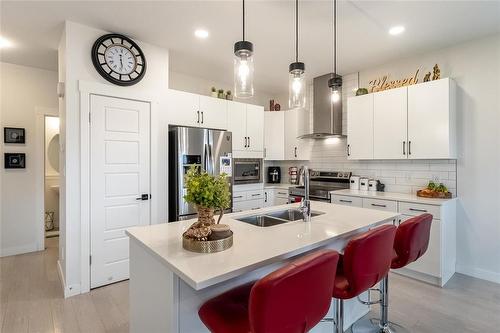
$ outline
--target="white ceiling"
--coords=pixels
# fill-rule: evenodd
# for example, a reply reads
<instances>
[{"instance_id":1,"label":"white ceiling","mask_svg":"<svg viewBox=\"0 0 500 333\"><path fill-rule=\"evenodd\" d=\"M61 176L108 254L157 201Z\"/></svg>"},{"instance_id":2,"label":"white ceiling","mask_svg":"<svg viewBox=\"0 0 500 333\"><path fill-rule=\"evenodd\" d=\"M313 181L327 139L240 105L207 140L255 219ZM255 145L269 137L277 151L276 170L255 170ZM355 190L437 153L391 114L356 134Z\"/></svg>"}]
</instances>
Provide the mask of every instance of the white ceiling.
<instances>
[{"instance_id":1,"label":"white ceiling","mask_svg":"<svg viewBox=\"0 0 500 333\"><path fill-rule=\"evenodd\" d=\"M122 33L137 39L170 49L172 70L222 82L232 82L232 50L234 42L241 39L241 1L60 1L36 1L32 2L14 1L0 1L0 15L1 35L15 43L14 47L1 50L1 61L50 69L57 69L57 46L65 19L110 31ZM500 32L500 1L339 1L339 56L338 65L339 73L350 73L373 66L487 35ZM257 90L278 94L287 91L288 64L293 61L294 42L293 38L294 6L293 1L247 1L247 39L255 44L255 85ZM331 23L331 1L300 0L300 60L304 61L309 78L331 71L332 46ZM388 34L389 26L403 24L407 29L403 35L395 37ZM210 37L206 40L195 39L193 30L202 26L210 31Z\"/></svg>"}]
</instances>

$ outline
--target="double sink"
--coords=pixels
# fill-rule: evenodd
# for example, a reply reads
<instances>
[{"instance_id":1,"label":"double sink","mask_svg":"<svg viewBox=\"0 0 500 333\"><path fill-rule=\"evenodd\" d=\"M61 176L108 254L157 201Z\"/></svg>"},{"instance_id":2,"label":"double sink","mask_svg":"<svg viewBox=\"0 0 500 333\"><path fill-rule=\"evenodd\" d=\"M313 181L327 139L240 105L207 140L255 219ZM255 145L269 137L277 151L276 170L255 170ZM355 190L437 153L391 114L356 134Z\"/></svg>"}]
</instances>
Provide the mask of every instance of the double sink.
<instances>
[{"instance_id":1,"label":"double sink","mask_svg":"<svg viewBox=\"0 0 500 333\"><path fill-rule=\"evenodd\" d=\"M235 219L250 224L260 227L268 227L281 224L304 219L303 218L303 214L300 210L294 209L287 209L285 210L266 213L239 218ZM311 217L313 217L324 214L323 212L313 211L311 213Z\"/></svg>"}]
</instances>

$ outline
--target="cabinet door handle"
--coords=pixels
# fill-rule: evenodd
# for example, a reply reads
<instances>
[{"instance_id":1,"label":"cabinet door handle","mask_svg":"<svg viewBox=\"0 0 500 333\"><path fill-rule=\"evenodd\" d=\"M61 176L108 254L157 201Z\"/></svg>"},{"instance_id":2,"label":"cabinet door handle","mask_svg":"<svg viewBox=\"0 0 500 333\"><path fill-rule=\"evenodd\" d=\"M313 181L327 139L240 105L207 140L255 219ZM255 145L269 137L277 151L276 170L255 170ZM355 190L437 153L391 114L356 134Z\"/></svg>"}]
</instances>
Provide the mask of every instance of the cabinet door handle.
<instances>
[{"instance_id":1,"label":"cabinet door handle","mask_svg":"<svg viewBox=\"0 0 500 333\"><path fill-rule=\"evenodd\" d=\"M284 195L288 195L288 193L286 192L278 192L278 194Z\"/></svg>"},{"instance_id":2,"label":"cabinet door handle","mask_svg":"<svg viewBox=\"0 0 500 333\"><path fill-rule=\"evenodd\" d=\"M202 110L201 115L201 122L203 125L204 121L204 113Z\"/></svg>"},{"instance_id":3,"label":"cabinet door handle","mask_svg":"<svg viewBox=\"0 0 500 333\"><path fill-rule=\"evenodd\" d=\"M428 211L424 209L409 208L410 211L413 211L425 213Z\"/></svg>"},{"instance_id":4,"label":"cabinet door handle","mask_svg":"<svg viewBox=\"0 0 500 333\"><path fill-rule=\"evenodd\" d=\"M348 144L347 147L347 156L350 156L350 144Z\"/></svg>"},{"instance_id":5,"label":"cabinet door handle","mask_svg":"<svg viewBox=\"0 0 500 333\"><path fill-rule=\"evenodd\" d=\"M411 155L411 141L409 141L408 144L408 155Z\"/></svg>"},{"instance_id":6,"label":"cabinet door handle","mask_svg":"<svg viewBox=\"0 0 500 333\"><path fill-rule=\"evenodd\" d=\"M406 141L403 141L403 155L406 155Z\"/></svg>"},{"instance_id":7,"label":"cabinet door handle","mask_svg":"<svg viewBox=\"0 0 500 333\"><path fill-rule=\"evenodd\" d=\"M234 196L233 199L242 198L244 197L240 195L241 196Z\"/></svg>"},{"instance_id":8,"label":"cabinet door handle","mask_svg":"<svg viewBox=\"0 0 500 333\"><path fill-rule=\"evenodd\" d=\"M264 197L265 195L264 201L267 202L268 200L267 192L264 192Z\"/></svg>"},{"instance_id":9,"label":"cabinet door handle","mask_svg":"<svg viewBox=\"0 0 500 333\"><path fill-rule=\"evenodd\" d=\"M339 199L340 202L348 203L352 203L352 201L350 200Z\"/></svg>"},{"instance_id":10,"label":"cabinet door handle","mask_svg":"<svg viewBox=\"0 0 500 333\"><path fill-rule=\"evenodd\" d=\"M244 139L245 137L245 144L244 146L246 149L247 145L247 138L245 135Z\"/></svg>"},{"instance_id":11,"label":"cabinet door handle","mask_svg":"<svg viewBox=\"0 0 500 333\"><path fill-rule=\"evenodd\" d=\"M372 203L371 205L376 207L380 207L384 208L388 207L386 205L378 204L374 204Z\"/></svg>"},{"instance_id":12,"label":"cabinet door handle","mask_svg":"<svg viewBox=\"0 0 500 333\"><path fill-rule=\"evenodd\" d=\"M250 137L248 137L248 147L250 147L251 146Z\"/></svg>"},{"instance_id":13,"label":"cabinet door handle","mask_svg":"<svg viewBox=\"0 0 500 333\"><path fill-rule=\"evenodd\" d=\"M297 158L297 147L294 147L294 157Z\"/></svg>"},{"instance_id":14,"label":"cabinet door handle","mask_svg":"<svg viewBox=\"0 0 500 333\"><path fill-rule=\"evenodd\" d=\"M200 123L200 112L198 109L197 114L197 123Z\"/></svg>"},{"instance_id":15,"label":"cabinet door handle","mask_svg":"<svg viewBox=\"0 0 500 333\"><path fill-rule=\"evenodd\" d=\"M250 196L254 197L259 196L262 194L253 194Z\"/></svg>"}]
</instances>

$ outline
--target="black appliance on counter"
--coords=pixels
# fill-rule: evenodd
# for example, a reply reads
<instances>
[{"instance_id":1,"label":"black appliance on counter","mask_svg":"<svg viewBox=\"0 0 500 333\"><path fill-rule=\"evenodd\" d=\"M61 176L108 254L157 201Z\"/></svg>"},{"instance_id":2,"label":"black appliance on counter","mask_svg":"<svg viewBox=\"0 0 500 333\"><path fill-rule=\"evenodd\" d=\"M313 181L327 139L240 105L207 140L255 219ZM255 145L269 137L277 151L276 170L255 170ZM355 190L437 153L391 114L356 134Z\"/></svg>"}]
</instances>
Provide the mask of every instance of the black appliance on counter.
<instances>
[{"instance_id":1,"label":"black appliance on counter","mask_svg":"<svg viewBox=\"0 0 500 333\"><path fill-rule=\"evenodd\" d=\"M310 170L310 200L319 201L330 202L330 191L333 191L343 189L347 189L351 186L349 180L351 176L351 172L331 172ZM302 201L305 196L305 191L304 186L289 187L289 201L290 203Z\"/></svg>"},{"instance_id":2,"label":"black appliance on counter","mask_svg":"<svg viewBox=\"0 0 500 333\"><path fill-rule=\"evenodd\" d=\"M267 168L267 183L273 184L282 182L281 181L281 168L276 166L272 166Z\"/></svg>"}]
</instances>

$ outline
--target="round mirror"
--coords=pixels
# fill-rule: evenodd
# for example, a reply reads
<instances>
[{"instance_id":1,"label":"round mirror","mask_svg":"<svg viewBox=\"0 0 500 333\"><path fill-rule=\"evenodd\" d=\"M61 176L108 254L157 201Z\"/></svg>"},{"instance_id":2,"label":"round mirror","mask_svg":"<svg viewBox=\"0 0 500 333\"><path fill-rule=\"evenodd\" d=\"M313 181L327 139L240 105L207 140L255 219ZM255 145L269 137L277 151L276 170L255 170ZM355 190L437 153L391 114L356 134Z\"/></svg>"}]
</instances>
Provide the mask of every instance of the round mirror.
<instances>
[{"instance_id":1,"label":"round mirror","mask_svg":"<svg viewBox=\"0 0 500 333\"><path fill-rule=\"evenodd\" d=\"M59 141L59 134L57 134L53 136L53 137L50 141L47 148L47 158L50 165L55 171L59 172L59 146L60 148Z\"/></svg>"}]
</instances>

